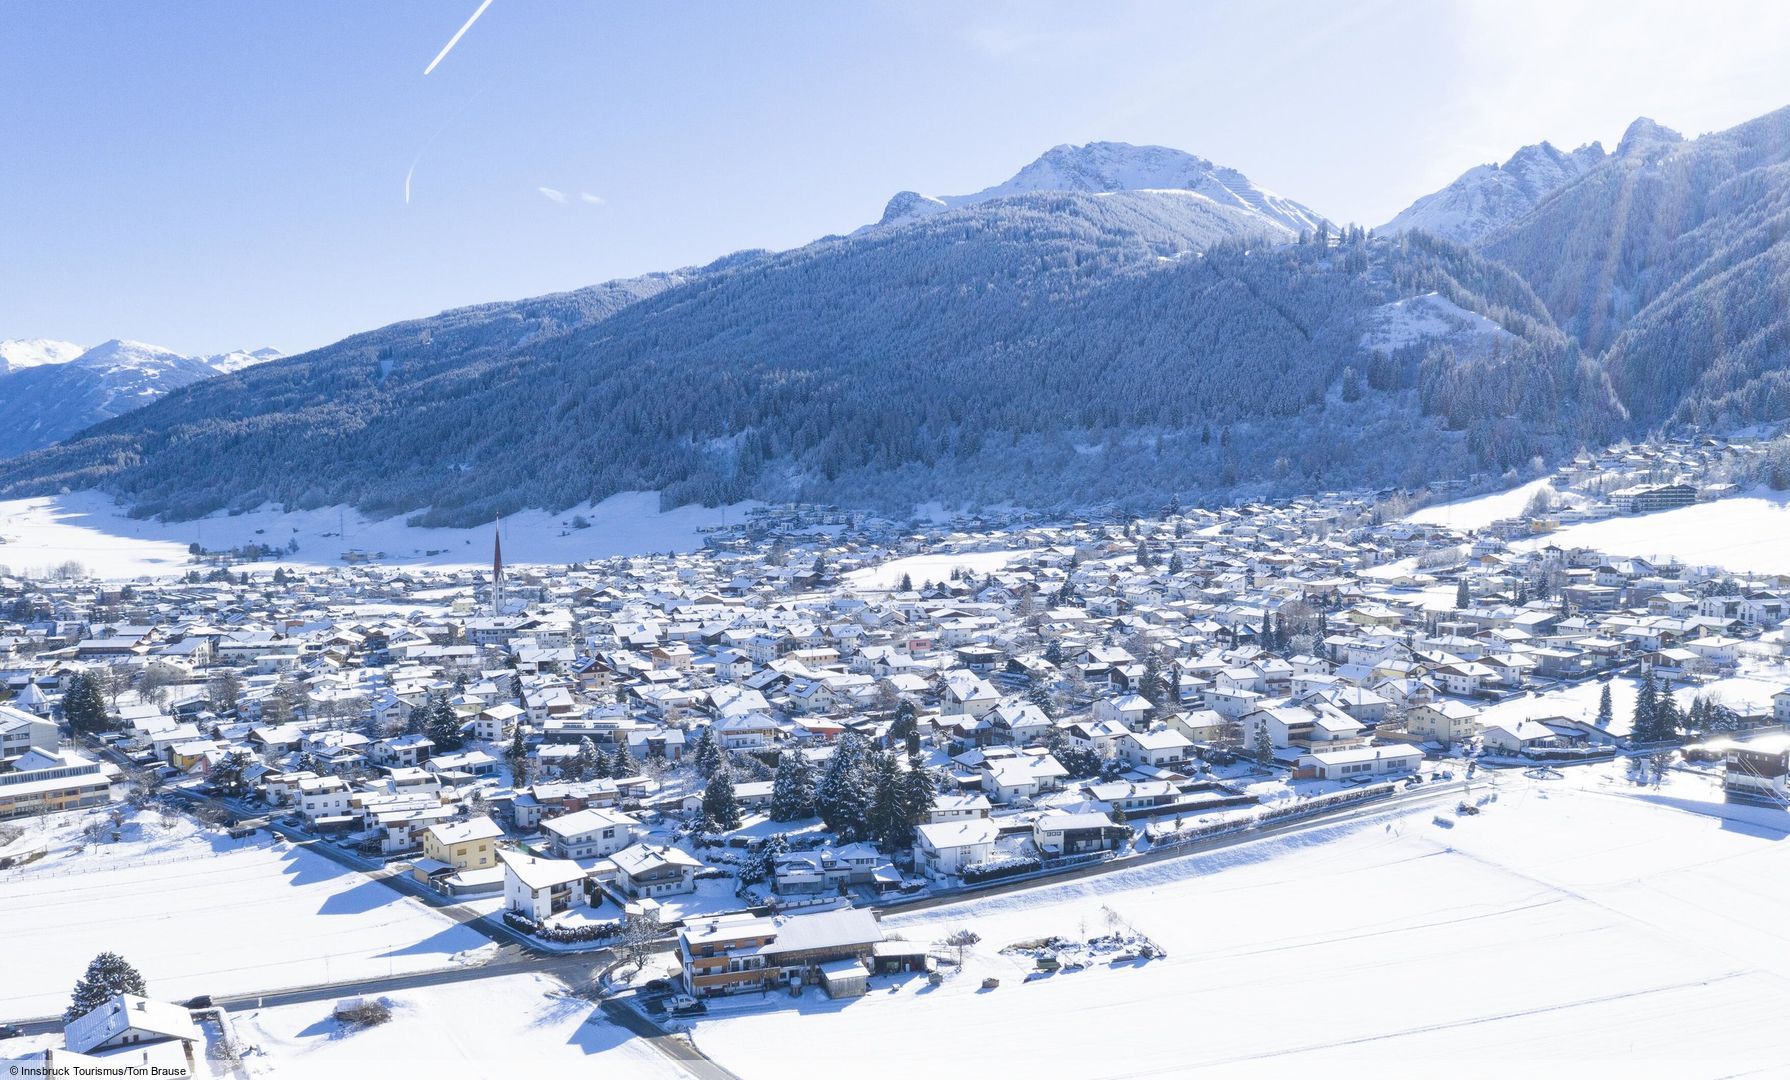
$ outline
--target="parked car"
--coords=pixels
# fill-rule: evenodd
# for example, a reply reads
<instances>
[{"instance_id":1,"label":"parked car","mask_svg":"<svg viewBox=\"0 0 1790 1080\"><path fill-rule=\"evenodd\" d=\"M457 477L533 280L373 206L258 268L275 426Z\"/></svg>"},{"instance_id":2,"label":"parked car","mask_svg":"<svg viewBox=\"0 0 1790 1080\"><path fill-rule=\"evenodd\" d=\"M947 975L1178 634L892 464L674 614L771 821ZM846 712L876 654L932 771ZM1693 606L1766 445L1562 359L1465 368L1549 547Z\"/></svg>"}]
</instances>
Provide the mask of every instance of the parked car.
<instances>
[{"instance_id":1,"label":"parked car","mask_svg":"<svg viewBox=\"0 0 1790 1080\"><path fill-rule=\"evenodd\" d=\"M204 1009L213 1007L213 1000L211 995L207 994L202 994L189 999L183 1003L183 1007L190 1009Z\"/></svg>"},{"instance_id":2,"label":"parked car","mask_svg":"<svg viewBox=\"0 0 1790 1080\"><path fill-rule=\"evenodd\" d=\"M9 1024L0 1025L0 1039L8 1039L20 1037L24 1034L23 1030L18 1026Z\"/></svg>"}]
</instances>

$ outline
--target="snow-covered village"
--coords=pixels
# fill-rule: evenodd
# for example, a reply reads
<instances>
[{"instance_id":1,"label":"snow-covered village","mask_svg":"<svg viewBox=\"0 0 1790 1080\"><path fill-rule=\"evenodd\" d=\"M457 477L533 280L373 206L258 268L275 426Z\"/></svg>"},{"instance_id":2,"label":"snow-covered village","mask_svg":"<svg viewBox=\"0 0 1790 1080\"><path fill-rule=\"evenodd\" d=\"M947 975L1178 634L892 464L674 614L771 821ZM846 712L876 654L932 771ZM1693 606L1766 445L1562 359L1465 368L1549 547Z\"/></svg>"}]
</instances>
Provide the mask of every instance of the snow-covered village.
<instances>
[{"instance_id":1,"label":"snow-covered village","mask_svg":"<svg viewBox=\"0 0 1790 1080\"><path fill-rule=\"evenodd\" d=\"M4 0L0 36L0 1080L780 1080L809 1074L844 1080L1790 1080L1790 4L1613 4L1596 0L622 3Z\"/></svg>"},{"instance_id":2,"label":"snow-covered village","mask_svg":"<svg viewBox=\"0 0 1790 1080\"><path fill-rule=\"evenodd\" d=\"M772 1077L798 1043L806 1060L855 1070L872 1041L939 1039L966 1072L1003 1064L1031 1076L1112 1075L1102 1039L1056 1040L1098 1001L1136 1025L1182 1031L1126 1050L1126 1073L1441 1058L1467 1044L1487 1060L1641 1057L1636 1074L1681 1075L1685 1060L1769 1063L1784 1047L1771 985L1790 960L1778 937L1790 790L1790 576L1613 554L1557 540L1576 530L1723 512L1733 470L1770 454L1767 444L1711 442L1625 448L1515 491L1398 514L1401 499L1344 496L1098 521L901 523L819 507L758 508L687 551L555 565L505 564L527 529L503 522L482 531L492 562L474 569L222 561L202 552L167 577L105 582L68 566L4 577L0 902L22 919L0 985L5 1054L24 1068L126 1063L213 1077L319 1073L371 1061L460 1072L524 1060L588 1062L624 1075ZM1290 1028L1280 1006L1288 980L1323 996ZM1679 484L1621 484L1667 470Z\"/></svg>"}]
</instances>

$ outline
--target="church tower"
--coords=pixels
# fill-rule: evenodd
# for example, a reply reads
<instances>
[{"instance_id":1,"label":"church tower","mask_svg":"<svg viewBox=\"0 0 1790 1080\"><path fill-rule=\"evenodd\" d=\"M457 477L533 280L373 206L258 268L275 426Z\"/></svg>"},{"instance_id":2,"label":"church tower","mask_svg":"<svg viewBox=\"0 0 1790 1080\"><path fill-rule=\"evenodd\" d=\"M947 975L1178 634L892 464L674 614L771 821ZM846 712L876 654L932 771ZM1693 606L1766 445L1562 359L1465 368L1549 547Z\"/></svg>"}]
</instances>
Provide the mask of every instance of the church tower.
<instances>
[{"instance_id":1,"label":"church tower","mask_svg":"<svg viewBox=\"0 0 1790 1080\"><path fill-rule=\"evenodd\" d=\"M504 599L504 568L501 550L501 516L494 524L493 568L491 594L491 616L496 617L503 615Z\"/></svg>"}]
</instances>

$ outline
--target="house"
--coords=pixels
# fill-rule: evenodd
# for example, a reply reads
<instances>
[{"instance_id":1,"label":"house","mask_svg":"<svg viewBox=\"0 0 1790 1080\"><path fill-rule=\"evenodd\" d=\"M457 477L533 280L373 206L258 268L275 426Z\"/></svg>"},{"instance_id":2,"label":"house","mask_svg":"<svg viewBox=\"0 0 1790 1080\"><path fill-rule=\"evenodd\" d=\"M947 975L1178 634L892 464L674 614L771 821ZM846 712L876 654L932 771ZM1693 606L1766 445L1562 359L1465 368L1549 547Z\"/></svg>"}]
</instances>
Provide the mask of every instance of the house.
<instances>
[{"instance_id":1,"label":"house","mask_svg":"<svg viewBox=\"0 0 1790 1080\"><path fill-rule=\"evenodd\" d=\"M617 870L616 884L627 896L639 898L693 893L695 886L695 873L702 864L686 851L669 845L640 843L624 848L610 857Z\"/></svg>"},{"instance_id":2,"label":"house","mask_svg":"<svg viewBox=\"0 0 1790 1080\"><path fill-rule=\"evenodd\" d=\"M1041 748L1029 748L1023 751L1006 755L984 757L981 767L981 783L991 802L1006 803L1032 798L1059 789L1068 772L1048 751Z\"/></svg>"},{"instance_id":3,"label":"house","mask_svg":"<svg viewBox=\"0 0 1790 1080\"><path fill-rule=\"evenodd\" d=\"M499 855L504 867L504 905L506 910L519 913L538 922L545 922L550 916L571 908L579 899L587 873L578 863L564 859L546 859L511 851L500 851Z\"/></svg>"},{"instance_id":4,"label":"house","mask_svg":"<svg viewBox=\"0 0 1790 1080\"><path fill-rule=\"evenodd\" d=\"M1463 703L1444 699L1410 708L1406 714L1406 730L1411 734L1446 745L1450 745L1468 740L1479 733L1479 710Z\"/></svg>"},{"instance_id":5,"label":"house","mask_svg":"<svg viewBox=\"0 0 1790 1080\"><path fill-rule=\"evenodd\" d=\"M1033 839L1040 852L1049 855L1066 856L1113 850L1130 837L1130 829L1115 824L1105 812L1066 813L1062 812L1047 812L1036 819L1032 828Z\"/></svg>"},{"instance_id":6,"label":"house","mask_svg":"<svg viewBox=\"0 0 1790 1080\"><path fill-rule=\"evenodd\" d=\"M313 827L318 829L341 828L353 823L354 819L349 813L351 791L348 784L338 776L325 776L299 780L296 798L296 806Z\"/></svg>"},{"instance_id":7,"label":"house","mask_svg":"<svg viewBox=\"0 0 1790 1080\"><path fill-rule=\"evenodd\" d=\"M1781 808L1790 806L1790 734L1774 734L1742 743L1731 744L1725 753L1724 784L1725 799L1730 802L1757 803Z\"/></svg>"},{"instance_id":8,"label":"house","mask_svg":"<svg viewBox=\"0 0 1790 1080\"><path fill-rule=\"evenodd\" d=\"M950 821L965 818L988 818L992 806L986 796L978 794L939 794L934 797L931 809L927 812L926 821L932 823Z\"/></svg>"},{"instance_id":9,"label":"house","mask_svg":"<svg viewBox=\"0 0 1790 1080\"><path fill-rule=\"evenodd\" d=\"M1423 752L1411 746L1368 746L1341 750L1315 751L1301 755L1294 773L1295 778L1332 780L1380 776L1411 771L1423 760Z\"/></svg>"},{"instance_id":10,"label":"house","mask_svg":"<svg viewBox=\"0 0 1790 1080\"><path fill-rule=\"evenodd\" d=\"M496 843L503 835L502 829L486 815L478 815L466 821L432 825L423 831L423 847L425 859L441 863L461 871L489 868L497 865Z\"/></svg>"},{"instance_id":11,"label":"house","mask_svg":"<svg viewBox=\"0 0 1790 1080\"><path fill-rule=\"evenodd\" d=\"M554 854L563 859L585 859L609 856L632 843L631 830L639 825L639 820L628 814L603 808L588 808L568 814L543 820L540 827L548 835L549 845Z\"/></svg>"},{"instance_id":12,"label":"house","mask_svg":"<svg viewBox=\"0 0 1790 1080\"><path fill-rule=\"evenodd\" d=\"M1192 742L1184 734L1172 729L1140 732L1129 731L1117 741L1117 755L1133 765L1163 768L1175 768L1184 764L1192 755Z\"/></svg>"},{"instance_id":13,"label":"house","mask_svg":"<svg viewBox=\"0 0 1790 1080\"><path fill-rule=\"evenodd\" d=\"M980 817L961 817L947 821L923 823L917 826L913 852L915 867L918 872L934 877L958 876L966 868L991 860L999 830L989 819Z\"/></svg>"},{"instance_id":14,"label":"house","mask_svg":"<svg viewBox=\"0 0 1790 1080\"><path fill-rule=\"evenodd\" d=\"M1484 726L1481 732L1482 747L1487 751L1509 754L1517 754L1526 750L1561 745L1567 741L1559 733L1539 722L1528 720L1515 721L1503 721Z\"/></svg>"},{"instance_id":15,"label":"house","mask_svg":"<svg viewBox=\"0 0 1790 1080\"><path fill-rule=\"evenodd\" d=\"M165 1045L167 1058L158 1057L154 1067L165 1068L164 1061L184 1059L186 1072L192 1073L196 1064L194 1047L203 1037L189 1010L182 1006L151 1000L134 995L120 993L113 995L98 1007L71 1021L64 1028L64 1043L73 1053L113 1059L108 1063L123 1066L150 1060L149 1053L138 1053L143 1047ZM130 1060L107 1052L130 1051ZM120 1075L139 1075L128 1069L120 1069ZM153 1075L169 1075L158 1071Z\"/></svg>"},{"instance_id":16,"label":"house","mask_svg":"<svg viewBox=\"0 0 1790 1080\"><path fill-rule=\"evenodd\" d=\"M693 918L679 930L678 951L685 991L696 998L765 990L784 985L820 984L833 997L857 996L865 991L866 962L885 938L874 914L867 909L847 908L813 914L768 916L741 914Z\"/></svg>"}]
</instances>

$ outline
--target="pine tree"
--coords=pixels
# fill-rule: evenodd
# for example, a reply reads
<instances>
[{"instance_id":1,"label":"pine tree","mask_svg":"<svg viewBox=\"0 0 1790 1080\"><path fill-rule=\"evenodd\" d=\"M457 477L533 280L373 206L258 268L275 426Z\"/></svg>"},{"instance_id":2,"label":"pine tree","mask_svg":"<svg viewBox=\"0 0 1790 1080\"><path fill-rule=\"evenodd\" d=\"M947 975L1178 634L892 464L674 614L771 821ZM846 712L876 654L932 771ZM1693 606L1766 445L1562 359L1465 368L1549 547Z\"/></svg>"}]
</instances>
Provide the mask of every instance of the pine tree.
<instances>
[{"instance_id":1,"label":"pine tree","mask_svg":"<svg viewBox=\"0 0 1790 1080\"><path fill-rule=\"evenodd\" d=\"M1650 672L1643 681L1636 698L1633 717L1631 737L1636 742L1651 742L1659 739L1658 714L1658 692L1653 676Z\"/></svg>"},{"instance_id":2,"label":"pine tree","mask_svg":"<svg viewBox=\"0 0 1790 1080\"><path fill-rule=\"evenodd\" d=\"M92 960L74 988L71 1003L64 1015L65 1021L71 1021L85 1015L104 1004L112 995L121 993L144 997L147 992L143 977L134 967L117 954L109 951L100 953Z\"/></svg>"},{"instance_id":3,"label":"pine tree","mask_svg":"<svg viewBox=\"0 0 1790 1080\"><path fill-rule=\"evenodd\" d=\"M925 767L919 755L916 751L909 754L906 768L901 779L901 800L904 817L910 826L916 826L923 821L935 806L935 784L932 775Z\"/></svg>"},{"instance_id":4,"label":"pine tree","mask_svg":"<svg viewBox=\"0 0 1790 1080\"><path fill-rule=\"evenodd\" d=\"M711 776L724 763L724 754L714 734L712 726L708 726L703 729L693 753L693 762L699 773L706 778Z\"/></svg>"},{"instance_id":5,"label":"pine tree","mask_svg":"<svg viewBox=\"0 0 1790 1080\"><path fill-rule=\"evenodd\" d=\"M840 737L818 783L816 793L816 811L830 830L848 841L867 836L869 805L873 794L868 766L869 748L861 736L848 731Z\"/></svg>"},{"instance_id":6,"label":"pine tree","mask_svg":"<svg viewBox=\"0 0 1790 1080\"><path fill-rule=\"evenodd\" d=\"M1672 695L1669 680L1659 694L1656 706L1655 738L1661 740L1676 739L1683 724L1683 717L1680 709Z\"/></svg>"},{"instance_id":7,"label":"pine tree","mask_svg":"<svg viewBox=\"0 0 1790 1080\"><path fill-rule=\"evenodd\" d=\"M903 592L909 592L913 591L913 582L910 574L904 572L901 577L898 587L898 591Z\"/></svg>"},{"instance_id":8,"label":"pine tree","mask_svg":"<svg viewBox=\"0 0 1790 1080\"><path fill-rule=\"evenodd\" d=\"M1612 693L1610 684L1605 683L1601 691L1597 715L1595 721L1597 726L1607 729L1613 719Z\"/></svg>"},{"instance_id":9,"label":"pine tree","mask_svg":"<svg viewBox=\"0 0 1790 1080\"><path fill-rule=\"evenodd\" d=\"M430 699L424 733L435 745L435 749L448 752L458 750L464 742L460 719L445 695L435 694Z\"/></svg>"},{"instance_id":10,"label":"pine tree","mask_svg":"<svg viewBox=\"0 0 1790 1080\"><path fill-rule=\"evenodd\" d=\"M96 732L106 730L112 726L107 707L105 691L97 674L87 671L82 671L73 677L65 691L62 706L64 715L75 732Z\"/></svg>"},{"instance_id":11,"label":"pine tree","mask_svg":"<svg viewBox=\"0 0 1790 1080\"><path fill-rule=\"evenodd\" d=\"M815 776L811 763L799 750L787 749L781 753L774 778L770 806L770 817L777 821L795 821L815 816Z\"/></svg>"},{"instance_id":12,"label":"pine tree","mask_svg":"<svg viewBox=\"0 0 1790 1080\"><path fill-rule=\"evenodd\" d=\"M601 755L588 735L580 738L577 754L571 766L571 771L574 778L581 781L591 780L608 773L608 763Z\"/></svg>"},{"instance_id":13,"label":"pine tree","mask_svg":"<svg viewBox=\"0 0 1790 1080\"><path fill-rule=\"evenodd\" d=\"M1471 602L1469 584L1464 575L1458 581L1454 606L1457 610L1469 608Z\"/></svg>"},{"instance_id":14,"label":"pine tree","mask_svg":"<svg viewBox=\"0 0 1790 1080\"><path fill-rule=\"evenodd\" d=\"M522 726L518 723L513 732L510 743L505 752L505 759L511 771L513 786L519 788L523 785L527 766L528 753Z\"/></svg>"},{"instance_id":15,"label":"pine tree","mask_svg":"<svg viewBox=\"0 0 1790 1080\"><path fill-rule=\"evenodd\" d=\"M1265 766L1270 764L1274 761L1273 746L1266 722L1257 724L1254 748L1254 754L1257 764Z\"/></svg>"},{"instance_id":16,"label":"pine tree","mask_svg":"<svg viewBox=\"0 0 1790 1080\"><path fill-rule=\"evenodd\" d=\"M249 786L245 771L251 763L249 756L241 751L229 751L210 770L208 780L213 789L225 797L237 797L246 793Z\"/></svg>"},{"instance_id":17,"label":"pine tree","mask_svg":"<svg viewBox=\"0 0 1790 1080\"><path fill-rule=\"evenodd\" d=\"M731 830L740 827L741 815L730 770L724 764L711 776L702 798L702 811L705 818L721 828Z\"/></svg>"},{"instance_id":18,"label":"pine tree","mask_svg":"<svg viewBox=\"0 0 1790 1080\"><path fill-rule=\"evenodd\" d=\"M893 720L888 730L888 740L890 744L905 743L911 735L918 735L917 711L912 702L904 698L896 708Z\"/></svg>"},{"instance_id":19,"label":"pine tree","mask_svg":"<svg viewBox=\"0 0 1790 1080\"><path fill-rule=\"evenodd\" d=\"M868 810L867 833L884 852L892 854L911 845L913 832L907 821L903 805L899 770L891 753L875 754L871 766L872 796Z\"/></svg>"},{"instance_id":20,"label":"pine tree","mask_svg":"<svg viewBox=\"0 0 1790 1080\"><path fill-rule=\"evenodd\" d=\"M626 736L618 738L616 750L608 763L608 775L617 779L635 776L639 770L638 764L632 754Z\"/></svg>"},{"instance_id":21,"label":"pine tree","mask_svg":"<svg viewBox=\"0 0 1790 1080\"><path fill-rule=\"evenodd\" d=\"M739 881L744 884L752 884L769 879L774 875L776 857L787 853L790 849L787 835L783 833L774 833L759 844L740 865L738 872Z\"/></svg>"}]
</instances>

